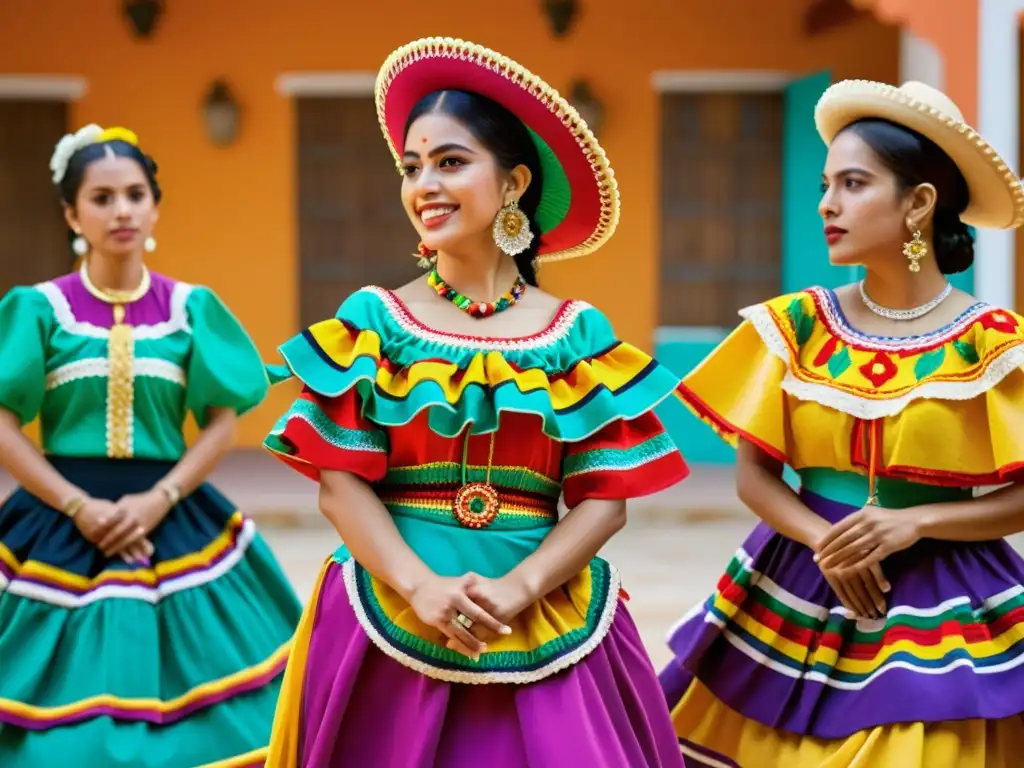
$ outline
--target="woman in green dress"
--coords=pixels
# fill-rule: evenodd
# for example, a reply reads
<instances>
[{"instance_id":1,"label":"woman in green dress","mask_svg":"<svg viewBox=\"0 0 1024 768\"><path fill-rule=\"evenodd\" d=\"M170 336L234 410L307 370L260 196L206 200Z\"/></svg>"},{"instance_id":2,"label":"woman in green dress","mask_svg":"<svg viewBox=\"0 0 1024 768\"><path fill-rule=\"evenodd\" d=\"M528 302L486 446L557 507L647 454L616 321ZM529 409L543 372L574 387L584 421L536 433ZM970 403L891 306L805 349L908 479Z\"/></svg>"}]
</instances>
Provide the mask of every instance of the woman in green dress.
<instances>
[{"instance_id":1,"label":"woman in green dress","mask_svg":"<svg viewBox=\"0 0 1024 768\"><path fill-rule=\"evenodd\" d=\"M51 165L82 269L46 283L12 289L0 302L0 463L21 485L0 507L0 762L6 768L58 765L68 768L181 768L263 766L281 674L301 608L296 596L253 523L203 480L231 445L238 417L262 402L269 385L258 352L236 319L212 291L147 271L143 256L153 248L160 193L154 162L140 150L131 131L88 126L58 143ZM38 416L41 426L42 456L20 430ZM203 432L188 449L181 428L190 411Z\"/></svg>"}]
</instances>

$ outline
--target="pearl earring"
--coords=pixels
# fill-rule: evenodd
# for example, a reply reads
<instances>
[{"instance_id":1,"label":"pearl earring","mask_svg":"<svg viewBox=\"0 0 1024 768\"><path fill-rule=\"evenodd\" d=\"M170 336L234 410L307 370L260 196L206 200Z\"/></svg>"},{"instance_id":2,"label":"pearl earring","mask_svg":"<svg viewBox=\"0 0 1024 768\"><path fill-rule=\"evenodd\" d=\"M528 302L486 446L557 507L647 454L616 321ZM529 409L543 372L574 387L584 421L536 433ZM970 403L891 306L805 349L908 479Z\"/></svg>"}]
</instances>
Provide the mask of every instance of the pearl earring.
<instances>
[{"instance_id":1,"label":"pearl earring","mask_svg":"<svg viewBox=\"0 0 1024 768\"><path fill-rule=\"evenodd\" d=\"M147 253L151 253L155 251L157 246L156 239L151 236L146 238L144 242L144 249Z\"/></svg>"},{"instance_id":2,"label":"pearl earring","mask_svg":"<svg viewBox=\"0 0 1024 768\"><path fill-rule=\"evenodd\" d=\"M72 249L74 253L80 257L86 256L89 252L90 246L87 240L79 234L72 240Z\"/></svg>"}]
</instances>

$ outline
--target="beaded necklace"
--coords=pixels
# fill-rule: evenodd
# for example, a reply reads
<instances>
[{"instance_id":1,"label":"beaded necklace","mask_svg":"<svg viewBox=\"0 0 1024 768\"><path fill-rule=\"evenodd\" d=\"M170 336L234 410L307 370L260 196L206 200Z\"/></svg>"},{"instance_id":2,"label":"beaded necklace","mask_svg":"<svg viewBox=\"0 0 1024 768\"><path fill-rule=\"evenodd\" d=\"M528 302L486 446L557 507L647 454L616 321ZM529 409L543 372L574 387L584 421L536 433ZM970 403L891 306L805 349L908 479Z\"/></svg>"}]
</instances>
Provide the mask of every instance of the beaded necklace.
<instances>
[{"instance_id":1,"label":"beaded necklace","mask_svg":"<svg viewBox=\"0 0 1024 768\"><path fill-rule=\"evenodd\" d=\"M494 302L488 303L473 301L449 286L440 276L436 268L428 275L428 283L442 299L449 301L459 309L476 318L483 318L499 313L518 303L526 291L526 284L521 275L517 274L516 279L511 289Z\"/></svg>"}]
</instances>

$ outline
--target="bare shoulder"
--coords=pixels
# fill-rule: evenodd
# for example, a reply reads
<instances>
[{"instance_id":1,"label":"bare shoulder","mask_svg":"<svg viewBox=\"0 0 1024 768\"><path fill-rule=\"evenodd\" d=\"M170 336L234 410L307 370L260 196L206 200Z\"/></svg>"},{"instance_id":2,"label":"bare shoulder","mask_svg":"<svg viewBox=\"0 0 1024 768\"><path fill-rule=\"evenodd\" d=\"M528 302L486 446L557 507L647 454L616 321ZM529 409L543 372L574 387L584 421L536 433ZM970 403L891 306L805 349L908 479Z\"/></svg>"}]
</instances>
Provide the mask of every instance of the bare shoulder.
<instances>
[{"instance_id":1,"label":"bare shoulder","mask_svg":"<svg viewBox=\"0 0 1024 768\"><path fill-rule=\"evenodd\" d=\"M531 306L539 311L548 311L552 313L558 310L564 302L564 300L549 293L538 287L532 287L526 292L523 303L529 302Z\"/></svg>"},{"instance_id":2,"label":"bare shoulder","mask_svg":"<svg viewBox=\"0 0 1024 768\"><path fill-rule=\"evenodd\" d=\"M845 284L834 289L834 294L841 300L847 297L854 296L859 296L859 290L860 282L854 282Z\"/></svg>"},{"instance_id":3,"label":"bare shoulder","mask_svg":"<svg viewBox=\"0 0 1024 768\"><path fill-rule=\"evenodd\" d=\"M393 293L401 300L406 303L419 301L434 295L432 290L423 278L417 278L394 290Z\"/></svg>"},{"instance_id":4,"label":"bare shoulder","mask_svg":"<svg viewBox=\"0 0 1024 768\"><path fill-rule=\"evenodd\" d=\"M954 311L958 312L962 312L981 303L979 299L970 293L954 288L946 300Z\"/></svg>"}]
</instances>

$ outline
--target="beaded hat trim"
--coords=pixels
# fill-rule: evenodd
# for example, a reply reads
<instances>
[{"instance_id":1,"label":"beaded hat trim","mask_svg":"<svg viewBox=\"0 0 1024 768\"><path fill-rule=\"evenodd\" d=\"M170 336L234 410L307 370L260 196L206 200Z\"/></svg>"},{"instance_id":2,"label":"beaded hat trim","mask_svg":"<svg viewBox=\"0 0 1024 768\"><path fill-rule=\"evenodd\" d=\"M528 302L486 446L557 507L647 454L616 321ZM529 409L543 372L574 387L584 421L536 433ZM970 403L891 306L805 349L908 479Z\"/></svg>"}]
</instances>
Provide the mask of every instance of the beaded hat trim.
<instances>
[{"instance_id":1,"label":"beaded hat trim","mask_svg":"<svg viewBox=\"0 0 1024 768\"><path fill-rule=\"evenodd\" d=\"M585 256L597 250L614 234L620 215L618 186L606 155L590 128L571 104L542 79L508 57L480 45L454 38L432 37L411 42L395 50L382 65L375 84L375 100L382 133L401 173L405 121L418 100L435 90L458 89L475 92L497 101L519 117L531 132L542 157L542 165L549 160L557 172L552 175L545 166L541 207L549 212L550 225L537 216L543 235L537 258L543 263Z\"/></svg>"},{"instance_id":2,"label":"beaded hat trim","mask_svg":"<svg viewBox=\"0 0 1024 768\"><path fill-rule=\"evenodd\" d=\"M910 81L899 87L867 80L846 80L833 85L824 92L815 109L815 121L819 133L827 144L845 127L859 119L870 117L886 119L911 129L931 140L950 156L963 175L968 185L970 202L960 218L968 225L1001 229L1014 229L1024 224L1024 191L1017 176L995 149L981 135L965 122L957 105L943 93L922 83Z\"/></svg>"}]
</instances>

